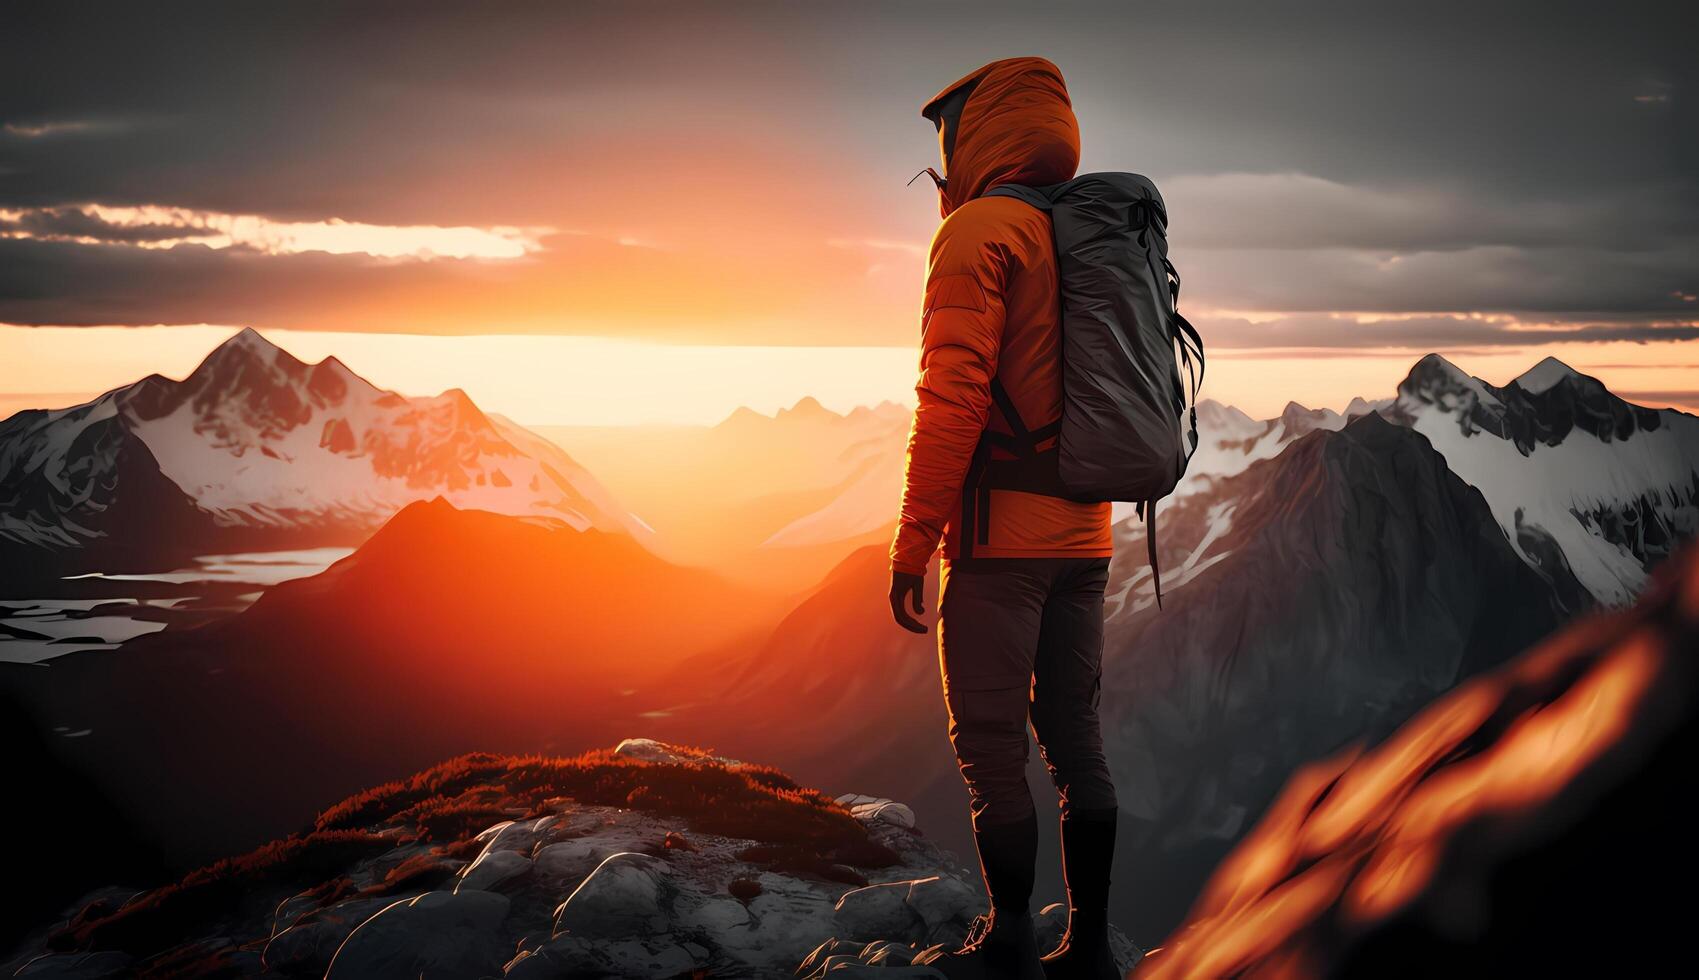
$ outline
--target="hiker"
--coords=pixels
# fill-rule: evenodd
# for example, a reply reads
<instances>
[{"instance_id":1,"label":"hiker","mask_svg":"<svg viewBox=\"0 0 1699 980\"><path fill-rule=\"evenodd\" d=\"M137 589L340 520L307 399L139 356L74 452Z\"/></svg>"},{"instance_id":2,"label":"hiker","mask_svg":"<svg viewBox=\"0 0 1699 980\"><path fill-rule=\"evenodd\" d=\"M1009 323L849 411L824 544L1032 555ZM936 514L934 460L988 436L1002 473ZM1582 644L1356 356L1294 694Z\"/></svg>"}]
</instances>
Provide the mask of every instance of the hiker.
<instances>
[{"instance_id":1,"label":"hiker","mask_svg":"<svg viewBox=\"0 0 1699 980\"><path fill-rule=\"evenodd\" d=\"M949 86L922 110L939 132L944 173L938 180L943 220L931 245L922 316L922 352L900 520L891 551L890 605L898 624L918 633L927 629L908 612L924 613L923 575L943 539L939 646L951 741L969 792L974 835L993 911L964 947L931 964L952 976L1022 977L1115 977L1108 941L1107 903L1117 808L1096 715L1103 636L1103 599L1112 548L1110 503L1081 503L1036 490L963 488L988 458L1008 458L998 443L1031 434L1041 457L1054 446L1062 404L1058 271L1049 213L1011 196L982 196L997 184L1054 185L1074 177L1079 158L1079 131L1061 73L1045 59L1030 57L996 61ZM1060 797L1063 856L1071 919L1061 945L1040 960L1028 907L1034 884L1038 817L1025 777L1029 719Z\"/></svg>"}]
</instances>

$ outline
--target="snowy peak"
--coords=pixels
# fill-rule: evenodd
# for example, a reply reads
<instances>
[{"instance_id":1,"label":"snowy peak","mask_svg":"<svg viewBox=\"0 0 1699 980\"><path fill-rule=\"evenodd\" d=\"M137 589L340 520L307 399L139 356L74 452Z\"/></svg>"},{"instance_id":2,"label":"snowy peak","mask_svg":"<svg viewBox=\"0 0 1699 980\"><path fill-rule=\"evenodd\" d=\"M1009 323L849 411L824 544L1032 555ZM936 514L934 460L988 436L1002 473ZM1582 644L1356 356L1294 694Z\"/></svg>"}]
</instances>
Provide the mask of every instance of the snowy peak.
<instances>
[{"instance_id":1,"label":"snowy peak","mask_svg":"<svg viewBox=\"0 0 1699 980\"><path fill-rule=\"evenodd\" d=\"M1563 381L1584 377L1556 357L1547 356L1532 368L1517 377L1512 383L1517 385L1530 394L1541 394Z\"/></svg>"},{"instance_id":2,"label":"snowy peak","mask_svg":"<svg viewBox=\"0 0 1699 980\"><path fill-rule=\"evenodd\" d=\"M1481 431L1513 443L1523 455L1531 454L1538 445L1557 446L1576 428L1604 441L1628 440L1638 432L1657 430L1663 422L1660 412L1635 406L1614 395L1599 380L1580 374L1554 358L1548 358L1502 389L1468 374L1437 355L1429 355L1418 362L1398 388L1399 398L1390 411L1395 420L1406 422L1435 411L1450 416L1465 437Z\"/></svg>"},{"instance_id":3,"label":"snowy peak","mask_svg":"<svg viewBox=\"0 0 1699 980\"><path fill-rule=\"evenodd\" d=\"M1564 596L1582 591L1594 601L1615 605L1630 602L1644 584L1647 572L1699 528L1699 419L1671 410L1654 410L1630 404L1609 391L1603 383L1549 357L1501 388L1469 375L1434 354L1420 360L1400 386L1397 401L1382 412L1389 420L1415 428L1429 439L1454 472L1483 493L1505 533L1522 556Z\"/></svg>"},{"instance_id":4,"label":"snowy peak","mask_svg":"<svg viewBox=\"0 0 1699 980\"><path fill-rule=\"evenodd\" d=\"M1476 405L1501 406L1495 390L1485 383L1471 376L1443 357L1437 354L1429 354L1419 360L1398 387L1400 402L1407 401L1435 404L1446 411L1464 410L1472 412Z\"/></svg>"},{"instance_id":5,"label":"snowy peak","mask_svg":"<svg viewBox=\"0 0 1699 980\"><path fill-rule=\"evenodd\" d=\"M1310 409L1295 401L1290 401L1283 411L1280 420L1285 430L1284 435L1289 440L1303 435L1318 428L1332 430L1340 428L1343 424L1343 419L1339 414L1329 409Z\"/></svg>"},{"instance_id":6,"label":"snowy peak","mask_svg":"<svg viewBox=\"0 0 1699 980\"><path fill-rule=\"evenodd\" d=\"M203 365L229 361L254 359L270 363L281 358L300 366L301 362L266 338L252 327L245 327L212 350L203 361Z\"/></svg>"},{"instance_id":7,"label":"snowy peak","mask_svg":"<svg viewBox=\"0 0 1699 980\"><path fill-rule=\"evenodd\" d=\"M1391 399L1372 402L1359 396L1354 396L1342 413L1345 419L1350 420L1373 412L1377 412L1391 404Z\"/></svg>"},{"instance_id":8,"label":"snowy peak","mask_svg":"<svg viewBox=\"0 0 1699 980\"><path fill-rule=\"evenodd\" d=\"M1224 433L1236 433L1242 438L1265 428L1264 424L1254 419L1238 408L1212 399L1203 399L1196 404L1199 426L1201 430Z\"/></svg>"},{"instance_id":9,"label":"snowy peak","mask_svg":"<svg viewBox=\"0 0 1699 980\"><path fill-rule=\"evenodd\" d=\"M410 502L442 495L454 506L562 520L574 527L629 532L646 539L651 533L615 502L591 475L564 453L516 426L496 424L459 388L428 398L407 398L374 386L333 357L309 366L247 328L220 344L181 382L154 374L70 411L23 413L0 428L0 501L10 502L0 516L0 543L52 550L118 546L107 535L142 534L151 521L129 505L126 525L95 533L100 515L156 482L140 473L150 470L167 486L174 484L234 551L260 542L292 546L290 537L356 542ZM171 495L150 488L148 500L169 500ZM193 547L211 545L203 533Z\"/></svg>"}]
</instances>

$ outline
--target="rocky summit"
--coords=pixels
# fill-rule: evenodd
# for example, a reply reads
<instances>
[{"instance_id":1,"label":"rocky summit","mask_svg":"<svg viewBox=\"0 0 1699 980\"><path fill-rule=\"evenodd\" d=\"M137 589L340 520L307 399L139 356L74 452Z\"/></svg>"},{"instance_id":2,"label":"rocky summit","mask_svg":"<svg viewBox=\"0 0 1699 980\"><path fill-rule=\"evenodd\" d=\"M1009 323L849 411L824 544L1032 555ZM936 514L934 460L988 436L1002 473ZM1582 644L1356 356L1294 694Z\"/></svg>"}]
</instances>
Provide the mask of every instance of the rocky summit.
<instances>
[{"instance_id":1,"label":"rocky summit","mask_svg":"<svg viewBox=\"0 0 1699 980\"><path fill-rule=\"evenodd\" d=\"M934 975L911 963L931 946L960 943L985 904L978 876L915 829L912 810L892 800L848 794L836 800L796 784L779 771L652 740L630 739L616 748L572 758L467 756L349 798L321 813L311 829L145 892L106 888L85 898L3 964L6 975L36 978L271 976L334 980L726 976L730 977ZM1065 910L1053 905L1037 915L1042 939L1054 943L1065 924ZM1126 967L1139 952L1117 934Z\"/></svg>"}]
</instances>

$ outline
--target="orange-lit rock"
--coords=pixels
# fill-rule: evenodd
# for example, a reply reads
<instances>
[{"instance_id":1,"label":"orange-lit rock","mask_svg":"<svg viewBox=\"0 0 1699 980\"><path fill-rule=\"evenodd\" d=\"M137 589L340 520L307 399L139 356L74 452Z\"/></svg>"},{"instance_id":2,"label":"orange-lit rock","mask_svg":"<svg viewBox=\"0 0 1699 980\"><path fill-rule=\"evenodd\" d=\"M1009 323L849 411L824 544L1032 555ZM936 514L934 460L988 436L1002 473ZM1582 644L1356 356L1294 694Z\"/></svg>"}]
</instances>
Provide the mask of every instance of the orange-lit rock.
<instances>
[{"instance_id":1,"label":"orange-lit rock","mask_svg":"<svg viewBox=\"0 0 1699 980\"><path fill-rule=\"evenodd\" d=\"M1699 548L1670 561L1640 604L1625 612L1582 622L1434 703L1373 751L1314 765L1294 778L1260 825L1217 870L1186 924L1134 971L1137 978L1524 975L1657 975L1685 951L1690 889L1699 852L1690 823L1699 712Z\"/></svg>"}]
</instances>

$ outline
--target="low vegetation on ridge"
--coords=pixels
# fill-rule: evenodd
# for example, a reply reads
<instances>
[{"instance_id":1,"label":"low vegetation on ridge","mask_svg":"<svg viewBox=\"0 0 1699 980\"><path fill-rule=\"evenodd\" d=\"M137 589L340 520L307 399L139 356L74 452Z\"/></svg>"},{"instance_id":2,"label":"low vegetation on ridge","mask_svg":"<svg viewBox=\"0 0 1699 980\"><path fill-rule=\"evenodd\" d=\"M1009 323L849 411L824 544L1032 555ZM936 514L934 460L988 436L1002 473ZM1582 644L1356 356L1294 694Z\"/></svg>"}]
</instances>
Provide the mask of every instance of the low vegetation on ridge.
<instances>
[{"instance_id":1,"label":"low vegetation on ridge","mask_svg":"<svg viewBox=\"0 0 1699 980\"><path fill-rule=\"evenodd\" d=\"M321 813L310 830L191 872L180 880L122 903L92 902L51 938L50 946L63 950L115 950L151 957L216 931L225 920L252 915L252 907L305 891L327 905L348 896L352 888L346 869L407 842L430 845L362 891L373 896L434 887L453 875L454 861L476 856L475 834L498 822L556 813L575 804L635 809L677 819L690 832L753 841L744 858L780 870L844 880L855 877L854 868L884 868L900 863L896 853L870 838L864 826L828 796L798 784L777 769L751 765L727 766L704 753L698 761L648 762L601 750L570 758L474 753L454 758L415 775L355 794Z\"/></svg>"}]
</instances>

